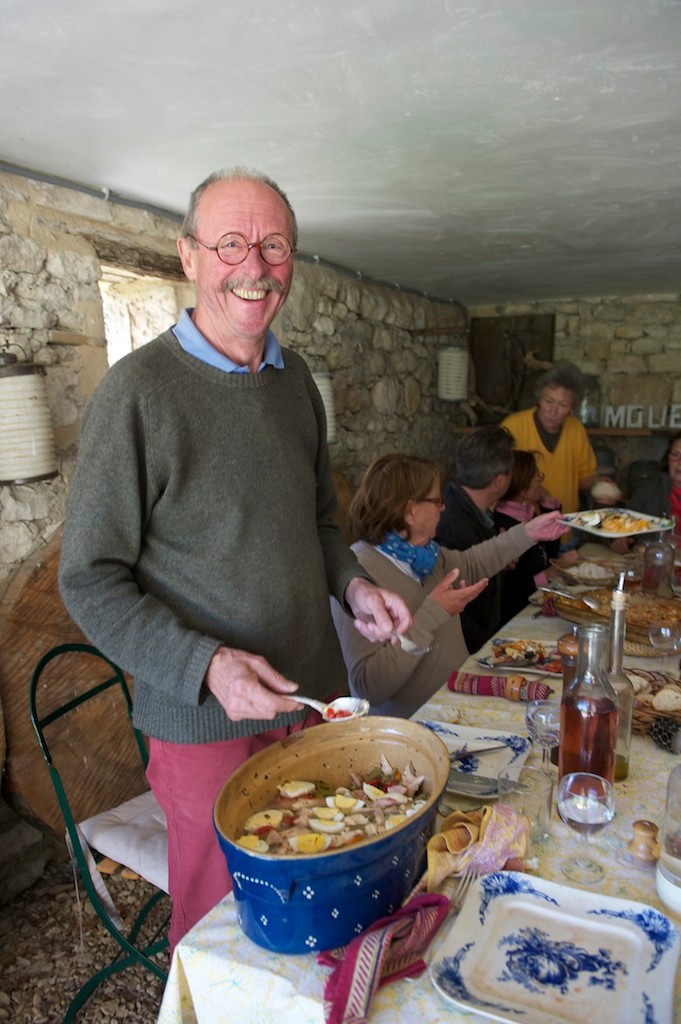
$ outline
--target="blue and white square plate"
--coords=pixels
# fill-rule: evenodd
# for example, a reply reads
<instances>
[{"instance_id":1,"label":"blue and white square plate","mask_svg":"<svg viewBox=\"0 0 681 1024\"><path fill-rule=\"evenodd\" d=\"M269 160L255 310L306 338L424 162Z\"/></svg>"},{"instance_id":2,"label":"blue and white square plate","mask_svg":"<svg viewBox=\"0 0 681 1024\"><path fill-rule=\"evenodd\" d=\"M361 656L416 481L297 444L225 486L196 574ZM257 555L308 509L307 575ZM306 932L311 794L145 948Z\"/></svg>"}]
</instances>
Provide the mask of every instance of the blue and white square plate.
<instances>
[{"instance_id":1,"label":"blue and white square plate","mask_svg":"<svg viewBox=\"0 0 681 1024\"><path fill-rule=\"evenodd\" d=\"M629 1024L672 1024L674 981L681 941L675 924L658 910L644 904L579 890L516 872L498 872L481 877L472 886L464 903L430 966L430 977L436 989L451 1004L504 1024L573 1024L598 1020Z\"/></svg>"},{"instance_id":2,"label":"blue and white square plate","mask_svg":"<svg viewBox=\"0 0 681 1024\"><path fill-rule=\"evenodd\" d=\"M454 779L461 778L464 783L466 777L481 776L495 781L500 771L511 766L519 768L526 760L531 750L531 743L528 737L506 731L484 728L472 727L429 720L419 720L419 723L435 732L452 753L462 750L470 750L470 754L454 763L455 771L446 787L448 792L455 792L469 793L467 786L458 791ZM475 750L503 743L503 748L475 757Z\"/></svg>"}]
</instances>

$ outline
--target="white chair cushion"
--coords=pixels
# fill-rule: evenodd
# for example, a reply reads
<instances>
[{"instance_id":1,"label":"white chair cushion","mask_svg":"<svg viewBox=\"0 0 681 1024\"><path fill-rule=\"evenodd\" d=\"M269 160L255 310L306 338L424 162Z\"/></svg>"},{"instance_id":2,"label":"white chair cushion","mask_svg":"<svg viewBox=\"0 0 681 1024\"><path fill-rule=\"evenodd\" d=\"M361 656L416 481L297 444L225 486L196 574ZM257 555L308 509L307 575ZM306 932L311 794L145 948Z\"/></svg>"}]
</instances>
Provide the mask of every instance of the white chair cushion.
<instances>
[{"instance_id":1,"label":"white chair cushion","mask_svg":"<svg viewBox=\"0 0 681 1024\"><path fill-rule=\"evenodd\" d=\"M163 891L168 893L168 878L167 829L165 816L152 792L148 791L113 808L93 816L80 823L79 827L92 848L131 869Z\"/></svg>"}]
</instances>

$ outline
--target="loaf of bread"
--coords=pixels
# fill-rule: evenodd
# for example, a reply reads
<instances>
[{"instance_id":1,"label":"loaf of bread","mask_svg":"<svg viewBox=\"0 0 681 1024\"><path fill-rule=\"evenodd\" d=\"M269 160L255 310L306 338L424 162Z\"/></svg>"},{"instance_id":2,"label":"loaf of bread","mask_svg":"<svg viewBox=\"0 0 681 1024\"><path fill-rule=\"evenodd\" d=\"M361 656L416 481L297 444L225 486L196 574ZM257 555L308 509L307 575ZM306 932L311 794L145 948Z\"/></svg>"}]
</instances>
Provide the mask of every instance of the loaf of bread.
<instances>
[{"instance_id":1,"label":"loaf of bread","mask_svg":"<svg viewBox=\"0 0 681 1024\"><path fill-rule=\"evenodd\" d=\"M654 708L659 711L681 711L681 688L674 686L665 686L654 695L652 703Z\"/></svg>"}]
</instances>

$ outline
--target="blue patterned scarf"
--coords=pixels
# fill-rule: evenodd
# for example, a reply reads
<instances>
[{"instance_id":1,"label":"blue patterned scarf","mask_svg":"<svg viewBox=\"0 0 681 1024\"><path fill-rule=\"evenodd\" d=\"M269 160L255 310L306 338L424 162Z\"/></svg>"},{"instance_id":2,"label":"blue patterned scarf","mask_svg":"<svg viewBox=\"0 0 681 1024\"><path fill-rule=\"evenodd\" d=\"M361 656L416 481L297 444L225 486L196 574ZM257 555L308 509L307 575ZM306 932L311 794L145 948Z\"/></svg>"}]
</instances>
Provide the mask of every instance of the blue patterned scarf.
<instances>
[{"instance_id":1,"label":"blue patterned scarf","mask_svg":"<svg viewBox=\"0 0 681 1024\"><path fill-rule=\"evenodd\" d=\"M414 545L395 532L387 532L382 544L378 545L379 550L399 560L409 564L421 582L433 572L440 546L433 540L424 545Z\"/></svg>"}]
</instances>

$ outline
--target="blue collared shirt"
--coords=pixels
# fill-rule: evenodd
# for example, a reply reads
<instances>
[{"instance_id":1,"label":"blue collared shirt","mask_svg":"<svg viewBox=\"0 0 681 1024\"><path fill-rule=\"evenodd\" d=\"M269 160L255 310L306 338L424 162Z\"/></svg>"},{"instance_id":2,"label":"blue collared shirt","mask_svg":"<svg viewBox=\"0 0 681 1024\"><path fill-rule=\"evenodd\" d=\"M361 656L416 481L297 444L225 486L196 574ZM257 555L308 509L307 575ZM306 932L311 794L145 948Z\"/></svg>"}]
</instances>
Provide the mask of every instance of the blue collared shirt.
<instances>
[{"instance_id":1,"label":"blue collared shirt","mask_svg":"<svg viewBox=\"0 0 681 1024\"><path fill-rule=\"evenodd\" d=\"M195 325L191 317L193 309L184 309L177 323L173 326L172 330L183 350L189 354L212 366L225 372L234 373L249 373L248 367L236 364L207 341ZM272 331L268 330L266 335L263 356L257 372L261 372L268 365L276 369L284 369L284 363L280 344Z\"/></svg>"}]
</instances>

